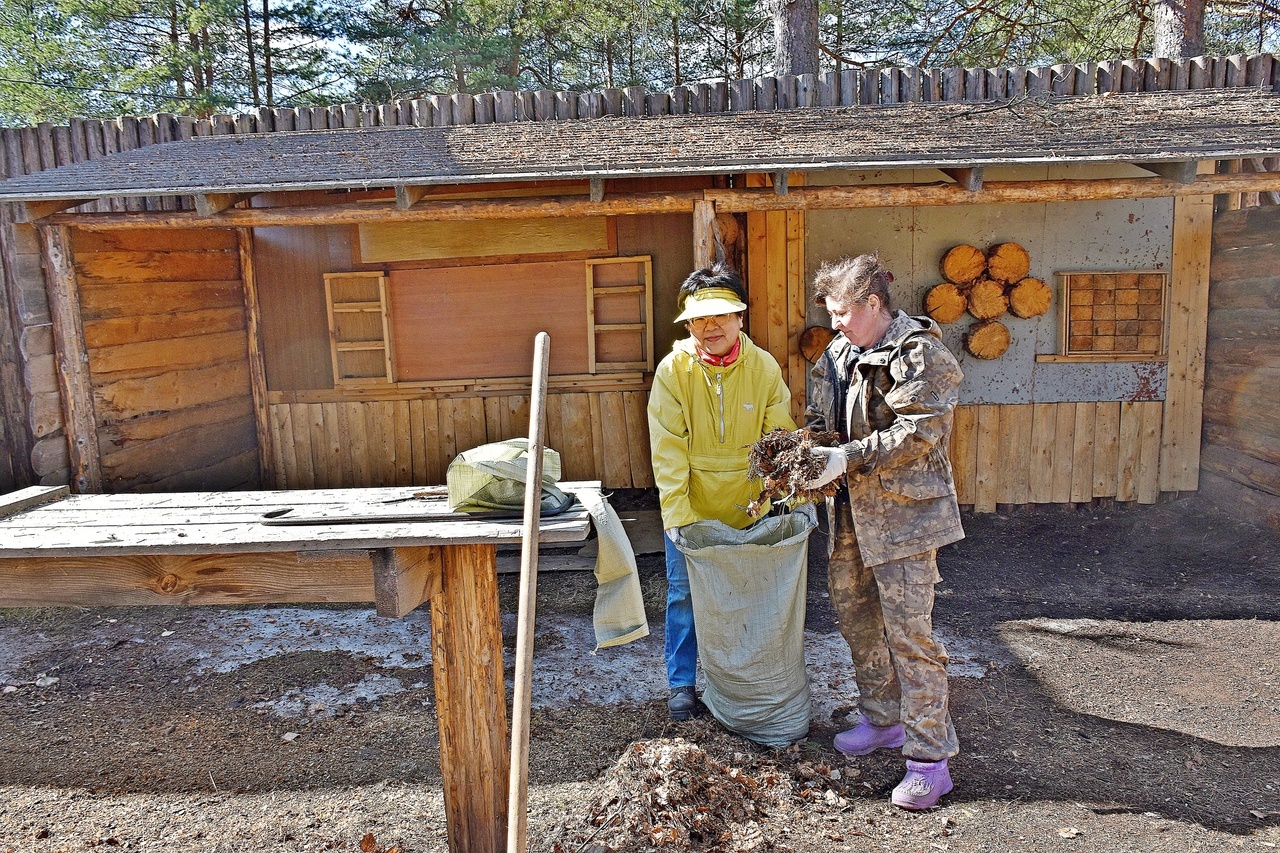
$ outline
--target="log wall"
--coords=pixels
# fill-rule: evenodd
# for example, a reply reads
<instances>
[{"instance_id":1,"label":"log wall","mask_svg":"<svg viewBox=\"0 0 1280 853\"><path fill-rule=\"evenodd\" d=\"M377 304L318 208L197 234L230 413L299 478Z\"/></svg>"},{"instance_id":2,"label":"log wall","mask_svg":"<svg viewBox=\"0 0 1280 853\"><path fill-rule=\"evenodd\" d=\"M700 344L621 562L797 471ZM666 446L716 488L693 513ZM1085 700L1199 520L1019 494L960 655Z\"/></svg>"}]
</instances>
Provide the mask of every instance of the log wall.
<instances>
[{"instance_id":1,"label":"log wall","mask_svg":"<svg viewBox=\"0 0 1280 853\"><path fill-rule=\"evenodd\" d=\"M1275 389L1280 386L1280 207L1261 207L1224 213L1215 220L1210 280L1201 473L1201 491L1225 510L1254 523L1280 529L1280 398Z\"/></svg>"},{"instance_id":2,"label":"log wall","mask_svg":"<svg viewBox=\"0 0 1280 853\"><path fill-rule=\"evenodd\" d=\"M74 263L97 429L97 448L104 492L232 489L260 486L256 429L250 383L245 310L237 233L230 230L201 229L188 231L75 232L73 239Z\"/></svg>"}]
</instances>

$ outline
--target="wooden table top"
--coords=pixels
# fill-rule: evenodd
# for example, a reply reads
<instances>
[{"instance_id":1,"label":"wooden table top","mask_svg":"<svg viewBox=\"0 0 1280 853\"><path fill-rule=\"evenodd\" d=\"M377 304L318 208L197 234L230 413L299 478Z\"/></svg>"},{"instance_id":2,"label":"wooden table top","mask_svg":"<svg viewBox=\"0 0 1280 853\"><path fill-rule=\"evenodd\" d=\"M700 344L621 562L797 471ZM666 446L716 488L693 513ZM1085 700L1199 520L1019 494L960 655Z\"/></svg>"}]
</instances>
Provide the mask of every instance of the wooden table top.
<instances>
[{"instance_id":1,"label":"wooden table top","mask_svg":"<svg viewBox=\"0 0 1280 853\"><path fill-rule=\"evenodd\" d=\"M19 557L106 556L129 554L192 554L346 550L437 545L519 543L522 532L521 518L467 518L448 510L445 487L410 487L395 487L275 491L191 492L183 493L43 496L53 501L23 509L0 520L0 559ZM541 521L539 538L543 543L583 541L590 531L590 516L578 501L568 511ZM599 481L558 483L565 492L600 489ZM269 513L281 520L305 519L312 524L267 524ZM39 498L34 488L4 498L27 494Z\"/></svg>"}]
</instances>

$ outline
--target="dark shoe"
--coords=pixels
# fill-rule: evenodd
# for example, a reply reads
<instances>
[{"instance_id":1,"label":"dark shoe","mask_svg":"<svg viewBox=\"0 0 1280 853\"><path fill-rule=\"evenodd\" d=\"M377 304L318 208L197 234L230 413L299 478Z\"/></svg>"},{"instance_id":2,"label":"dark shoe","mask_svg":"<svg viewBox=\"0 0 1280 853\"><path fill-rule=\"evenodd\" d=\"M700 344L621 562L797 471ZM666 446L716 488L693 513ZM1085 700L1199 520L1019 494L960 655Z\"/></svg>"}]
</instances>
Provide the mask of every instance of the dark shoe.
<instances>
[{"instance_id":1,"label":"dark shoe","mask_svg":"<svg viewBox=\"0 0 1280 853\"><path fill-rule=\"evenodd\" d=\"M671 720L680 721L690 720L700 713L700 706L693 686L684 686L671 689L668 702L669 716Z\"/></svg>"}]
</instances>

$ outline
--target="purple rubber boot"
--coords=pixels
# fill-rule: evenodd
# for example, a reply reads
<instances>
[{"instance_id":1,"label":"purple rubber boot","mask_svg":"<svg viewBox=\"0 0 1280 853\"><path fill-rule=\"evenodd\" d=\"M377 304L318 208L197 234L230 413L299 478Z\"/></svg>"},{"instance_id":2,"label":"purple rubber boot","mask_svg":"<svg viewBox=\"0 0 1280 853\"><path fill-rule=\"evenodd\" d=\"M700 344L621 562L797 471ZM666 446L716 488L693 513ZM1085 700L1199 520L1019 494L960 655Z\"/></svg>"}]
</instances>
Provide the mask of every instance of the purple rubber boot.
<instances>
[{"instance_id":1,"label":"purple rubber boot","mask_svg":"<svg viewBox=\"0 0 1280 853\"><path fill-rule=\"evenodd\" d=\"M954 788L949 774L947 759L935 762L925 762L910 760L906 761L907 773L892 793L891 802L895 805L908 810L924 810L934 807L940 798Z\"/></svg>"},{"instance_id":2,"label":"purple rubber boot","mask_svg":"<svg viewBox=\"0 0 1280 853\"><path fill-rule=\"evenodd\" d=\"M834 738L834 748L847 755L862 756L883 748L901 748L905 742L905 732L902 723L889 726L878 726L871 723L864 717L860 717L858 723L851 729L837 734Z\"/></svg>"}]
</instances>

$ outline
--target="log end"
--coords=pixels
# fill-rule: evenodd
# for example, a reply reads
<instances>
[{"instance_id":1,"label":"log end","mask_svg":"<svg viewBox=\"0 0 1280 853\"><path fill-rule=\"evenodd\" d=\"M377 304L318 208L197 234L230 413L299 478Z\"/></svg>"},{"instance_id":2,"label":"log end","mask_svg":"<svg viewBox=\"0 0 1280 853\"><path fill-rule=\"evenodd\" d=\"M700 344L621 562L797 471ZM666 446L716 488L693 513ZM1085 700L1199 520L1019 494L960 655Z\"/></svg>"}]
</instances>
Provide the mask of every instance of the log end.
<instances>
[{"instance_id":1,"label":"log end","mask_svg":"<svg viewBox=\"0 0 1280 853\"><path fill-rule=\"evenodd\" d=\"M985 254L977 247L967 244L960 244L947 251L941 262L941 273L946 280L959 285L965 285L979 278L986 270L987 262Z\"/></svg>"},{"instance_id":2,"label":"log end","mask_svg":"<svg viewBox=\"0 0 1280 853\"><path fill-rule=\"evenodd\" d=\"M964 343L965 349L972 355L978 358L988 360L998 358L1006 352L1011 342L1011 336L1007 327L995 320L984 320L972 325L965 334Z\"/></svg>"},{"instance_id":3,"label":"log end","mask_svg":"<svg viewBox=\"0 0 1280 853\"><path fill-rule=\"evenodd\" d=\"M1005 314L1008 308L1008 298L1005 294L1003 284L989 279L983 279L975 284L969 292L968 297L968 310L976 318L980 320L989 320L997 318Z\"/></svg>"},{"instance_id":4,"label":"log end","mask_svg":"<svg viewBox=\"0 0 1280 853\"><path fill-rule=\"evenodd\" d=\"M1030 257L1026 249L1016 242L1006 242L993 247L987 255L987 268L989 277L1006 284L1012 284L1020 281L1028 275L1030 264Z\"/></svg>"},{"instance_id":5,"label":"log end","mask_svg":"<svg viewBox=\"0 0 1280 853\"><path fill-rule=\"evenodd\" d=\"M1024 278L1009 290L1009 309L1011 313L1020 318L1027 319L1045 314L1048 310L1052 300L1052 290L1044 281L1034 278Z\"/></svg>"},{"instance_id":6,"label":"log end","mask_svg":"<svg viewBox=\"0 0 1280 853\"><path fill-rule=\"evenodd\" d=\"M968 306L968 301L965 296L955 284L950 282L945 282L932 287L926 295L925 304L925 311L932 319L941 324L948 324L956 322L961 317Z\"/></svg>"}]
</instances>

